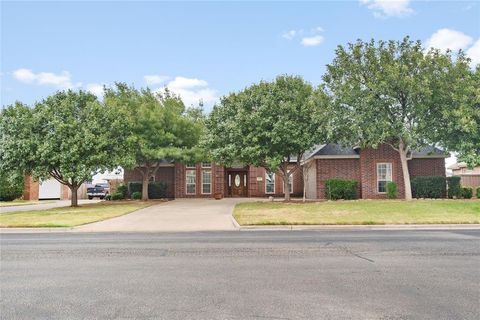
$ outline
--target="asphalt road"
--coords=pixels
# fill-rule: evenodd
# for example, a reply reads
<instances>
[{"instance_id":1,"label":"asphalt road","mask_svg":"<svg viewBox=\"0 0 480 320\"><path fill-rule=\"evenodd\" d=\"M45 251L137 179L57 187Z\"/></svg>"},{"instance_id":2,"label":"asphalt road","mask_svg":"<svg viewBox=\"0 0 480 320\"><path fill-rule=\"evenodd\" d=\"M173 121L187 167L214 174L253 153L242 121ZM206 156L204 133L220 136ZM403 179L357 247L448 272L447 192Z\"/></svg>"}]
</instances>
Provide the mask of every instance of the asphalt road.
<instances>
[{"instance_id":1,"label":"asphalt road","mask_svg":"<svg viewBox=\"0 0 480 320\"><path fill-rule=\"evenodd\" d=\"M189 233L29 234L1 234L0 315L1 319L437 319L480 319L480 230L424 231L338 231L244 231Z\"/></svg>"}]
</instances>

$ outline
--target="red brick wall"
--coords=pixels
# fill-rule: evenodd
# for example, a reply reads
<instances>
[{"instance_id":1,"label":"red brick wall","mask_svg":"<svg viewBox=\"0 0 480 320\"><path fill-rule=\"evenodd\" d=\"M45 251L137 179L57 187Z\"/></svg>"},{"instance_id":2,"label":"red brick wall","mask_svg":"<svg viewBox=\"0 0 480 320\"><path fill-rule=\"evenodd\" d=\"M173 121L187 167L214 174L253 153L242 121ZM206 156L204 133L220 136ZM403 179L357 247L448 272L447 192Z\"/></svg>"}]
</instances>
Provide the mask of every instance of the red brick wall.
<instances>
[{"instance_id":1,"label":"red brick wall","mask_svg":"<svg viewBox=\"0 0 480 320\"><path fill-rule=\"evenodd\" d=\"M30 176L26 176L25 179L25 189L23 195L23 199L26 200L38 200L39 196L39 183L33 180Z\"/></svg>"},{"instance_id":2,"label":"red brick wall","mask_svg":"<svg viewBox=\"0 0 480 320\"><path fill-rule=\"evenodd\" d=\"M325 186L326 180L334 178L357 180L358 184L357 194L360 199L361 197L361 184L360 161L357 157L352 159L316 159L316 170L317 178L316 176L317 186L317 198L322 199L326 199Z\"/></svg>"},{"instance_id":3,"label":"red brick wall","mask_svg":"<svg viewBox=\"0 0 480 320\"><path fill-rule=\"evenodd\" d=\"M400 160L399 153L388 145L381 145L378 149L366 148L360 150L360 165L361 171L362 193L362 198L367 199L386 199L386 193L377 193L377 182L376 169L377 163L392 163L392 180L397 184L398 198L404 198L404 188L403 177Z\"/></svg>"},{"instance_id":4,"label":"red brick wall","mask_svg":"<svg viewBox=\"0 0 480 320\"><path fill-rule=\"evenodd\" d=\"M167 185L167 197L172 198L174 197L174 191L175 184L174 186L175 181L174 177L175 173L175 168L172 166L168 167L160 167L157 171L155 177L155 181L164 181ZM124 170L124 184L128 186L128 183L133 182L142 182L142 177L141 173L134 169L132 170Z\"/></svg>"},{"instance_id":5,"label":"red brick wall","mask_svg":"<svg viewBox=\"0 0 480 320\"><path fill-rule=\"evenodd\" d=\"M279 172L275 172L275 193L271 194L265 192L265 177L266 169L262 167L258 167L250 166L248 175L249 183L249 193L248 193L250 197L269 197L267 196L284 197L283 180L283 175ZM293 191L290 196L296 197L303 196L303 183L302 174L300 170L296 170L292 173L293 175ZM256 178L262 178L260 180Z\"/></svg>"},{"instance_id":6,"label":"red brick wall","mask_svg":"<svg viewBox=\"0 0 480 320\"><path fill-rule=\"evenodd\" d=\"M415 158L408 161L408 165L409 171L411 177L420 176L446 176L445 162L445 158Z\"/></svg>"},{"instance_id":7,"label":"red brick wall","mask_svg":"<svg viewBox=\"0 0 480 320\"><path fill-rule=\"evenodd\" d=\"M175 198L213 198L216 192L224 194L224 171L223 167L213 164L211 168L202 168L201 163L196 164L194 169L189 168L187 169L184 164L176 163L175 166ZM196 194L186 194L186 170L196 170ZM211 182L212 180L211 193L209 194L202 194L202 170L211 170L212 174Z\"/></svg>"},{"instance_id":8,"label":"red brick wall","mask_svg":"<svg viewBox=\"0 0 480 320\"><path fill-rule=\"evenodd\" d=\"M380 162L388 162L392 163L392 180L397 184L398 198L404 198L405 192L403 177L399 153L391 147L387 145L381 145L378 149L366 148L360 151L361 174L362 188L362 197L368 199L382 199L386 198L386 194L378 193L377 190L376 164ZM445 176L445 158L415 158L408 161L409 172L411 178L417 176Z\"/></svg>"}]
</instances>

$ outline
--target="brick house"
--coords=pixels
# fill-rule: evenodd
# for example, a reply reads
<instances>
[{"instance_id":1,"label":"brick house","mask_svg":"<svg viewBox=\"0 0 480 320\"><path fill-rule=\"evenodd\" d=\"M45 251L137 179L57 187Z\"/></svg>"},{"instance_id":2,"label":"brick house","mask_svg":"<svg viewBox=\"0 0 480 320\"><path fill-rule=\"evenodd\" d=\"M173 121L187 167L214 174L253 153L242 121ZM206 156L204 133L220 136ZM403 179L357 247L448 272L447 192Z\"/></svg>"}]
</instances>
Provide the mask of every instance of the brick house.
<instances>
[{"instance_id":1,"label":"brick house","mask_svg":"<svg viewBox=\"0 0 480 320\"><path fill-rule=\"evenodd\" d=\"M66 186L59 183L59 182L52 178L48 180L41 182L33 180L30 176L25 176L25 189L23 195L23 199L26 200L52 199L60 199L62 200L69 199L69 188Z\"/></svg>"},{"instance_id":2,"label":"brick house","mask_svg":"<svg viewBox=\"0 0 480 320\"><path fill-rule=\"evenodd\" d=\"M404 197L403 177L398 153L388 145L383 145L376 149L344 148L334 144L318 145L303 158L302 163L305 174L298 170L293 172L289 184L292 197L303 197L305 175L305 187L307 198L312 199L325 199L325 180L332 178L356 179L359 183L358 193L359 198L370 199L381 199L386 197L385 190L385 184L389 181L397 182L398 198ZM282 197L284 193L282 175L278 172L269 172L264 168L238 164L228 168L208 162L187 165L180 163L173 163L163 162L152 180L167 182L167 196L171 198L210 198L220 193L223 197L264 197L269 196ZM445 176L445 158L449 156L437 148L427 148L411 153L409 163L410 177L421 176ZM139 172L132 170L124 170L124 183L141 182L142 178Z\"/></svg>"},{"instance_id":3,"label":"brick house","mask_svg":"<svg viewBox=\"0 0 480 320\"><path fill-rule=\"evenodd\" d=\"M70 189L53 178L40 182L33 179L29 176L25 176L25 188L23 194L22 199L27 200L42 200L53 199L66 200L71 199L71 194ZM80 186L77 192L78 196L78 199L86 199L87 184L85 183Z\"/></svg>"}]
</instances>

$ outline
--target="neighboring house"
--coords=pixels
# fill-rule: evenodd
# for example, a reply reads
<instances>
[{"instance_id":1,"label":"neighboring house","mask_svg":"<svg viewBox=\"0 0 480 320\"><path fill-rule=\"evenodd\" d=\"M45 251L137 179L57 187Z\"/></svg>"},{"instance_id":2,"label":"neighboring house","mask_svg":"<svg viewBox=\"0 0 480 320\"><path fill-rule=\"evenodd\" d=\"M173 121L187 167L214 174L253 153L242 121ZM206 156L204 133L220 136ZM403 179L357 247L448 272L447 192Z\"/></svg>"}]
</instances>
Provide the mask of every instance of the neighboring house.
<instances>
[{"instance_id":1,"label":"neighboring house","mask_svg":"<svg viewBox=\"0 0 480 320\"><path fill-rule=\"evenodd\" d=\"M40 200L55 199L66 200L71 198L71 194L70 189L53 178L39 182L40 181L35 181L29 176L25 176L25 189L23 195L23 200ZM78 190L78 199L86 199L86 184L82 184Z\"/></svg>"},{"instance_id":2,"label":"neighboring house","mask_svg":"<svg viewBox=\"0 0 480 320\"><path fill-rule=\"evenodd\" d=\"M404 197L403 177L398 153L388 145L383 145L376 149L345 148L332 144L316 146L302 161L302 165L305 171L305 188L308 199L325 199L325 180L332 178L354 179L359 182L358 192L359 198L370 199L379 199L386 198L385 186L388 181L397 182L398 194L399 199ZM260 197L273 196L280 197L284 195L282 177L280 173L269 172L264 168L238 164L228 168L208 162L189 165L178 163L171 163L163 161L153 181L163 181L167 183L167 196L171 198L208 198L220 194L224 197ZM445 158L449 156L442 151L433 147L411 153L409 163L410 177L421 176L445 176ZM304 189L302 172L298 170L292 173L289 186L293 197L302 196ZM135 170L124 170L124 183L141 182L141 174Z\"/></svg>"},{"instance_id":3,"label":"neighboring house","mask_svg":"<svg viewBox=\"0 0 480 320\"><path fill-rule=\"evenodd\" d=\"M452 170L452 175L461 177L461 186L471 187L475 188L480 187L480 166L477 166L471 169L469 169L465 163L461 162L462 163L457 163L449 166L448 169Z\"/></svg>"}]
</instances>

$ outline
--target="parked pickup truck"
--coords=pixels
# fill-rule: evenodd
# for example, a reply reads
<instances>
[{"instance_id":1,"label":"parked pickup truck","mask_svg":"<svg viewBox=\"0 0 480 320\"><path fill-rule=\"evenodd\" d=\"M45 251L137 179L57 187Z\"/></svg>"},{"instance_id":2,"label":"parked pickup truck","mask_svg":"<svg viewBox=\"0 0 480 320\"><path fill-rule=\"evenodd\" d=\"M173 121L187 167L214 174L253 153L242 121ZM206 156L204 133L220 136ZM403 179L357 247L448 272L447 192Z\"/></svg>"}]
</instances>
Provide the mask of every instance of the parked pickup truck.
<instances>
[{"instance_id":1,"label":"parked pickup truck","mask_svg":"<svg viewBox=\"0 0 480 320\"><path fill-rule=\"evenodd\" d=\"M104 199L107 194L108 196L109 192L109 188L108 184L97 184L93 187L88 187L87 190L87 196L90 200L94 198L95 197L99 197L100 199Z\"/></svg>"}]
</instances>

